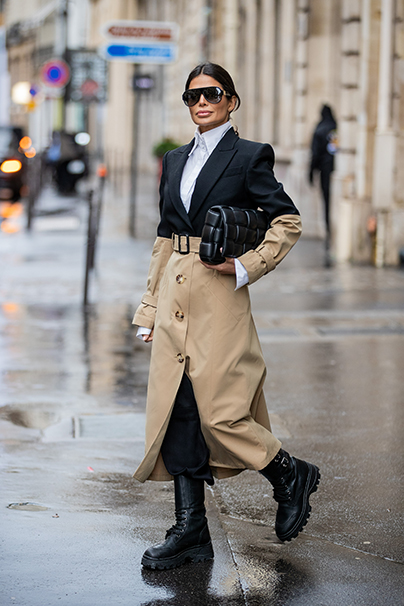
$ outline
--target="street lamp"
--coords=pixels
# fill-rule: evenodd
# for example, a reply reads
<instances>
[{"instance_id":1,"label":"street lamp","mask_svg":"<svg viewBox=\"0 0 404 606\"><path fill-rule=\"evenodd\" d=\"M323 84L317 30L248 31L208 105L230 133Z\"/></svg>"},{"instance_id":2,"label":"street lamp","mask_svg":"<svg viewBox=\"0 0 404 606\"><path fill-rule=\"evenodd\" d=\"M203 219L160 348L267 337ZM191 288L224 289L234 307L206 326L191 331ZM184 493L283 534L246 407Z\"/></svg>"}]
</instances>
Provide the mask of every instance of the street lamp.
<instances>
[{"instance_id":1,"label":"street lamp","mask_svg":"<svg viewBox=\"0 0 404 606\"><path fill-rule=\"evenodd\" d=\"M13 102L20 105L27 105L31 102L32 98L31 91L31 83L26 81L17 82L12 88L11 97Z\"/></svg>"}]
</instances>

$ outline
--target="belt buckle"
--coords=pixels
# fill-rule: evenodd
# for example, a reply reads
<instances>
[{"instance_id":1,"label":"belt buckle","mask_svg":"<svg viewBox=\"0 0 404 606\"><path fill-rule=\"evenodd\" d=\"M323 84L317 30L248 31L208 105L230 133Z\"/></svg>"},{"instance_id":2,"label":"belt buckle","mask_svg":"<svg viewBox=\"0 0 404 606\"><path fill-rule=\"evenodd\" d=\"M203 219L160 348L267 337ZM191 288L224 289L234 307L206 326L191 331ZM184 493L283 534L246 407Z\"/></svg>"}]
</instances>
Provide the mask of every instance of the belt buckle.
<instances>
[{"instance_id":1,"label":"belt buckle","mask_svg":"<svg viewBox=\"0 0 404 606\"><path fill-rule=\"evenodd\" d=\"M185 255L190 253L190 246L189 239L189 235L185 234L186 235L178 235L178 250L179 254ZM181 242L181 238L186 238L186 250L183 250L182 247Z\"/></svg>"}]
</instances>

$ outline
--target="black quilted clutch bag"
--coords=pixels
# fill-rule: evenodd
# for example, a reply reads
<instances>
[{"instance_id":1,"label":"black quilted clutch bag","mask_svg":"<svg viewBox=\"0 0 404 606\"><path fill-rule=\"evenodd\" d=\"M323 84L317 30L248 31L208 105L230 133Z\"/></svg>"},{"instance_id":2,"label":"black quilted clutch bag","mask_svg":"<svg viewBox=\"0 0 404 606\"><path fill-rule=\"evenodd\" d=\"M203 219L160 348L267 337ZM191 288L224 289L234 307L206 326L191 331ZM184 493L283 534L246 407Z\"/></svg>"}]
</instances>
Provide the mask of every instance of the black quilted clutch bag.
<instances>
[{"instance_id":1,"label":"black quilted clutch bag","mask_svg":"<svg viewBox=\"0 0 404 606\"><path fill-rule=\"evenodd\" d=\"M224 262L226 257L239 257L249 250L256 248L263 240L269 225L268 215L262 210L245 210L228 206L213 206L207 212L203 229L199 252L200 259L209 264L219 264Z\"/></svg>"}]
</instances>

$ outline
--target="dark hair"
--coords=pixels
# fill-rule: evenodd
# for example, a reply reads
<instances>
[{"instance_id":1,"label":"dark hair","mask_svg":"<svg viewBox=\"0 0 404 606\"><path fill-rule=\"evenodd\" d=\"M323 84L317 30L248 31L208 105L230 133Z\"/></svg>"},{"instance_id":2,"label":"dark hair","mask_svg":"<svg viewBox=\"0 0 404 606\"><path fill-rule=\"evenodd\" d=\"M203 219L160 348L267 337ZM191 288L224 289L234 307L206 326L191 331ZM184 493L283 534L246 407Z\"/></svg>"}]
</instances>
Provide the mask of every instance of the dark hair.
<instances>
[{"instance_id":1,"label":"dark hair","mask_svg":"<svg viewBox=\"0 0 404 606\"><path fill-rule=\"evenodd\" d=\"M232 97L235 96L237 100L234 110L237 110L241 104L241 100L235 89L235 86L232 78L228 72L220 65L209 62L205 62L196 66L190 73L186 81L185 90L187 90L192 80L198 76L204 74L213 78L219 82L228 95Z\"/></svg>"}]
</instances>

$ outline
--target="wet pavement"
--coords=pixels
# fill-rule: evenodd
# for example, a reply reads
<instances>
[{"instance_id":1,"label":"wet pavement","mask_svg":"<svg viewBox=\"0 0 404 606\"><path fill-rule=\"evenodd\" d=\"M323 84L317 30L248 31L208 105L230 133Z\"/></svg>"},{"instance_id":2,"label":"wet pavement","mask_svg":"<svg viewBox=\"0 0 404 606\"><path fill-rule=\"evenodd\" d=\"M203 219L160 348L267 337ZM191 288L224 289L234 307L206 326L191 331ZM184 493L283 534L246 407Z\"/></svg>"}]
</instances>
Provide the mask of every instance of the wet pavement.
<instances>
[{"instance_id":1,"label":"wet pavement","mask_svg":"<svg viewBox=\"0 0 404 606\"><path fill-rule=\"evenodd\" d=\"M404 604L404 374L404 271L345 265L324 268L322 242L302 239L279 268L251 288L254 313L268 369L265 391L275 434L282 440L284 448L319 465L322 475L319 491L311 498L313 511L305 531L289 545L278 542L273 528L275 509L271 487L259 474L248 471L207 489L208 514L216 560L164 572L141 570L140 559L147 545L159 541L173 521L173 491L171 483L137 483L130 477L142 457L149 348L137 339L130 320L144 288L157 213L154 179L143 178L137 219L139 240L127 238L127 192L124 184L106 191L96 269L91 281L89 309L82 309L87 209L84 201L56 198L50 190L44 192L40 208L63 207L63 211L35 218L32 233L0 233L0 475L1 605L42 606L172 605L385 606Z\"/></svg>"}]
</instances>

